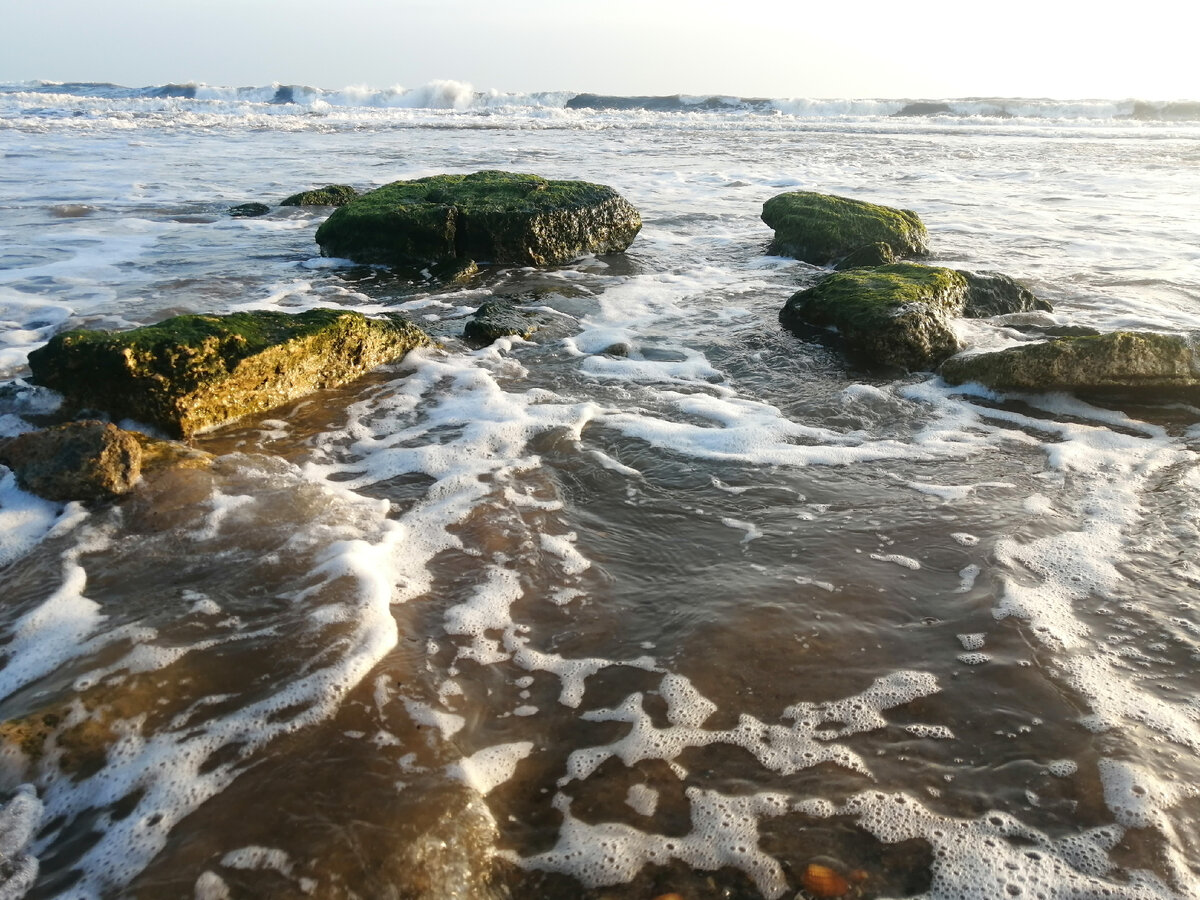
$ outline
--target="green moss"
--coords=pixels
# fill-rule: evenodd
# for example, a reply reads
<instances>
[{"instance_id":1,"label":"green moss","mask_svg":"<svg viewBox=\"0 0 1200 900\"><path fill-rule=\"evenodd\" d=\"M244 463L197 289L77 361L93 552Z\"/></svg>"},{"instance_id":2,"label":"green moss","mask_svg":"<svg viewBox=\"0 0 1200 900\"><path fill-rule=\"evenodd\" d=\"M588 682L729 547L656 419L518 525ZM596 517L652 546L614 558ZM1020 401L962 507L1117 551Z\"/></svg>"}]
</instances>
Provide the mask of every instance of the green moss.
<instances>
[{"instance_id":1,"label":"green moss","mask_svg":"<svg viewBox=\"0 0 1200 900\"><path fill-rule=\"evenodd\" d=\"M1200 386L1200 363L1188 338L1178 335L1137 332L1115 332L1101 335L1065 337L1050 341L1017 346L1000 351L950 359L942 365L941 374L951 385L973 381L998 390L1060 391L1081 392L1138 389L1153 391L1193 390Z\"/></svg>"},{"instance_id":2,"label":"green moss","mask_svg":"<svg viewBox=\"0 0 1200 900\"><path fill-rule=\"evenodd\" d=\"M263 411L320 388L343 383L428 341L424 333L398 315L374 320L350 311L318 309L295 315L276 312L250 312L220 316L186 315L127 332L73 331L60 334L28 356L34 381L62 392L74 405L102 410L117 419L127 417L158 426L173 436L185 436L252 412Z\"/></svg>"},{"instance_id":3,"label":"green moss","mask_svg":"<svg viewBox=\"0 0 1200 900\"><path fill-rule=\"evenodd\" d=\"M967 287L965 277L955 270L902 263L886 266L835 272L811 288L797 293L789 300L780 314L782 325L797 332L812 327L836 330L850 353L871 364L914 369L929 369L961 348L949 320L963 311Z\"/></svg>"},{"instance_id":4,"label":"green moss","mask_svg":"<svg viewBox=\"0 0 1200 900\"><path fill-rule=\"evenodd\" d=\"M334 212L315 234L324 254L343 256L359 261L405 265L441 263L454 259L475 259L483 262L543 265L563 263L584 253L624 250L642 225L636 211L609 187L580 181L549 181L538 176L485 170L467 175L443 175L393 183L363 195Z\"/></svg>"},{"instance_id":5,"label":"green moss","mask_svg":"<svg viewBox=\"0 0 1200 900\"><path fill-rule=\"evenodd\" d=\"M776 232L771 252L792 256L816 265L826 265L866 245L886 242L897 257L918 256L927 252L927 231L916 213L832 195L800 191L777 195L763 205L762 220Z\"/></svg>"},{"instance_id":6,"label":"green moss","mask_svg":"<svg viewBox=\"0 0 1200 900\"><path fill-rule=\"evenodd\" d=\"M324 187L294 194L282 201L281 206L301 206L308 205L341 206L358 197L358 191L351 186L343 185L329 185Z\"/></svg>"}]
</instances>

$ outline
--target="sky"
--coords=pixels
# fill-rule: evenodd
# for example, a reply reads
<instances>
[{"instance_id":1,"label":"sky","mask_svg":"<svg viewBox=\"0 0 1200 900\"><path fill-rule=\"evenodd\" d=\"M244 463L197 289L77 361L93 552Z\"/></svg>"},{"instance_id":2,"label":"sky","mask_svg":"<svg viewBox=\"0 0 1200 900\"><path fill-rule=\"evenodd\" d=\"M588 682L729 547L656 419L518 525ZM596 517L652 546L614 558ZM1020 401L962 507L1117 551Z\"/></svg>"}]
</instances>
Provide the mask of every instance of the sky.
<instances>
[{"instance_id":1,"label":"sky","mask_svg":"<svg viewBox=\"0 0 1200 900\"><path fill-rule=\"evenodd\" d=\"M948 98L972 96L1200 100L1200 70L1193 45L1200 23L1200 4L1161 0L1106 6L1059 0L1017 0L987 4L945 0L858 0L845 4L799 0L605 0L601 3L570 0L177 0L0 0L0 81L107 81L134 87L192 81L224 86L298 84L334 89L354 85L415 87L447 78L498 92L571 91L632 95L705 94L785 98Z\"/></svg>"}]
</instances>

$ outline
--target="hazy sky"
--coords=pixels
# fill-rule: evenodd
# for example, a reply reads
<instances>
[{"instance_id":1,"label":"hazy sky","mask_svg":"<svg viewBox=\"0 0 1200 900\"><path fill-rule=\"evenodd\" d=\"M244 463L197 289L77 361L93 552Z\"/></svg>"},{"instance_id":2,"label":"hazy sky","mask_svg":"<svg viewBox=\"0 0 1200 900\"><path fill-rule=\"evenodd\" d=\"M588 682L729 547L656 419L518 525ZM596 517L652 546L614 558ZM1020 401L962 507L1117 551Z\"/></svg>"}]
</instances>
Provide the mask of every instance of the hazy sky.
<instances>
[{"instance_id":1,"label":"hazy sky","mask_svg":"<svg viewBox=\"0 0 1200 900\"><path fill-rule=\"evenodd\" d=\"M987 4L945 0L853 0L845 4L796 0L607 0L584 3L577 0L275 0L0 0L0 81L47 80L111 81L133 87L191 80L221 85L305 84L332 89L353 85L415 87L440 78L468 82L479 90L519 91L566 90L629 94L711 93L779 97L883 97L1042 96L1064 98L1200 99L1200 71L1194 46L1200 21L1200 3L1156 0L1110 6L1061 0L1016 0Z\"/></svg>"}]
</instances>

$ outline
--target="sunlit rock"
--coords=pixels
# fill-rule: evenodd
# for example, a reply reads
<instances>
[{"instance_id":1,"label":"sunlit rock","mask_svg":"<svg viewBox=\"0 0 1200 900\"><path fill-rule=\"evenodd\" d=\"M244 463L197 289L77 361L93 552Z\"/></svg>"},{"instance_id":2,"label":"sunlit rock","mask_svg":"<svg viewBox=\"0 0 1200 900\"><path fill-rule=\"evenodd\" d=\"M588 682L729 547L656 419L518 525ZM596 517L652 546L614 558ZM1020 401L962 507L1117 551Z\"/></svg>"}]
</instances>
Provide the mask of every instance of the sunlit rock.
<instances>
[{"instance_id":1,"label":"sunlit rock","mask_svg":"<svg viewBox=\"0 0 1200 900\"><path fill-rule=\"evenodd\" d=\"M223 316L187 315L127 332L71 331L56 335L47 345L28 354L34 382L62 392L70 406L104 411L112 419L129 418L155 426L174 437L184 437L253 413L266 411L312 392L350 382L374 367L399 359L412 348L430 342L426 334L397 313L370 319L357 312L317 308L296 315L270 311L238 313Z\"/></svg>"},{"instance_id":2,"label":"sunlit rock","mask_svg":"<svg viewBox=\"0 0 1200 900\"><path fill-rule=\"evenodd\" d=\"M1193 391L1200 387L1200 360L1197 356L1193 338L1189 336L1140 332L1116 332L1095 336L1064 337L1051 341L1027 344L999 351L949 359L942 364L940 375L951 384L974 382L999 390L1090 392L1107 391L1160 393L1175 391Z\"/></svg>"}]
</instances>

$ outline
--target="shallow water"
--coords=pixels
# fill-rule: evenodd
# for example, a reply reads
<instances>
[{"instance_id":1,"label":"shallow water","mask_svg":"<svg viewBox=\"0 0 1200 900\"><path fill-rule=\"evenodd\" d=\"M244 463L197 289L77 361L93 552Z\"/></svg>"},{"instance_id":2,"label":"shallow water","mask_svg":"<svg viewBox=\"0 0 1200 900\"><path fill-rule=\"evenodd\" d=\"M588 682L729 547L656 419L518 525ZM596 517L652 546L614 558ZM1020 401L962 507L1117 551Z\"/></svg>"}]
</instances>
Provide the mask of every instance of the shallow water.
<instances>
[{"instance_id":1,"label":"shallow water","mask_svg":"<svg viewBox=\"0 0 1200 900\"><path fill-rule=\"evenodd\" d=\"M129 327L179 312L326 307L405 310L444 341L362 381L196 438L215 464L151 475L131 498L106 509L59 508L0 483L3 766L5 889L15 896L530 897L795 897L811 861L836 866L862 896L1186 897L1200 894L1200 707L1196 705L1198 410L1185 404L1095 405L1058 395L1001 395L849 367L831 347L781 331L778 309L816 270L766 253L761 202L784 189L813 188L916 209L929 226L936 263L1010 273L1056 304L1056 322L1180 331L1200 325L1199 130L1194 124L1060 118L1039 120L630 111L271 108L267 102L36 95L0 96L2 373L11 380L0 425L13 434L54 400L22 387L25 354L64 326ZM277 208L265 219L228 219L226 207L334 181L366 187L395 179L487 167L610 183L642 211L645 227L628 253L544 272L492 270L466 286L412 285L383 271L319 258L311 235L327 211ZM472 349L458 340L463 318L491 296L513 298L556 317L535 339ZM976 347L1024 339L996 322L967 323Z\"/></svg>"}]
</instances>

